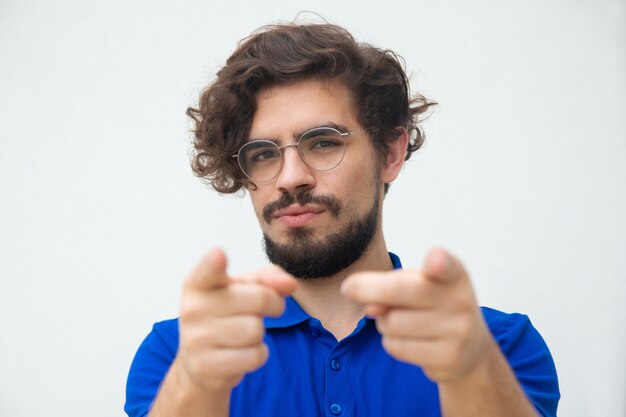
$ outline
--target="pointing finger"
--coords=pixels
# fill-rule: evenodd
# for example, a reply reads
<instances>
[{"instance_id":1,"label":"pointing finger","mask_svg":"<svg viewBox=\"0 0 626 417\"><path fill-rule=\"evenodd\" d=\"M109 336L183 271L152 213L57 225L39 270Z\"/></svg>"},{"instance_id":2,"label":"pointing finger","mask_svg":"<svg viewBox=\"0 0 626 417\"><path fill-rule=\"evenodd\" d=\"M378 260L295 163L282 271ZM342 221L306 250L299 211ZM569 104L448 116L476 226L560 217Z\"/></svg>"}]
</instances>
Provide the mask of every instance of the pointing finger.
<instances>
[{"instance_id":1,"label":"pointing finger","mask_svg":"<svg viewBox=\"0 0 626 417\"><path fill-rule=\"evenodd\" d=\"M442 248L434 248L427 255L424 262L424 274L430 281L445 284L451 283L467 276L467 274L463 266L459 260Z\"/></svg>"},{"instance_id":2,"label":"pointing finger","mask_svg":"<svg viewBox=\"0 0 626 417\"><path fill-rule=\"evenodd\" d=\"M385 314L385 307L429 307L436 303L437 298L436 294L440 291L439 286L424 279L421 271L407 270L399 270L388 272L363 272L354 274L344 281L341 287L341 291L344 296L353 301L367 306L367 313L371 315Z\"/></svg>"},{"instance_id":3,"label":"pointing finger","mask_svg":"<svg viewBox=\"0 0 626 417\"><path fill-rule=\"evenodd\" d=\"M185 287L203 290L218 288L226 285L229 279L226 273L226 268L227 264L226 257L223 251L218 248L214 248L207 253L185 281Z\"/></svg>"},{"instance_id":4,"label":"pointing finger","mask_svg":"<svg viewBox=\"0 0 626 417\"><path fill-rule=\"evenodd\" d=\"M236 281L243 282L249 282L258 283L270 287L280 294L284 296L288 295L294 292L297 286L297 282L294 277L279 267L274 265L271 265L259 270L245 274L240 275L234 278Z\"/></svg>"}]
</instances>

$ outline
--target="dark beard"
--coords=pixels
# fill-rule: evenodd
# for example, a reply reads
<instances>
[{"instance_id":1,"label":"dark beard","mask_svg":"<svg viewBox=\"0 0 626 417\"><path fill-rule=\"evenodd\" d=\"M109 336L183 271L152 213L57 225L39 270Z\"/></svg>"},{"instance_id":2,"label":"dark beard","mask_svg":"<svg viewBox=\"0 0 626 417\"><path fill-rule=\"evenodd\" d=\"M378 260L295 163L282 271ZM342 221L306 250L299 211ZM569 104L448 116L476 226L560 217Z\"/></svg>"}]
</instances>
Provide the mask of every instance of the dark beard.
<instances>
[{"instance_id":1,"label":"dark beard","mask_svg":"<svg viewBox=\"0 0 626 417\"><path fill-rule=\"evenodd\" d=\"M348 267L360 258L369 246L375 234L378 223L380 197L376 192L372 209L362 218L353 219L344 229L322 239L317 240L312 237L312 232L306 228L299 228L292 231L290 241L285 245L274 242L264 233L264 246L266 254L271 263L278 265L294 276L301 279L312 279L332 276ZM339 212L337 212L335 217L339 217Z\"/></svg>"}]
</instances>

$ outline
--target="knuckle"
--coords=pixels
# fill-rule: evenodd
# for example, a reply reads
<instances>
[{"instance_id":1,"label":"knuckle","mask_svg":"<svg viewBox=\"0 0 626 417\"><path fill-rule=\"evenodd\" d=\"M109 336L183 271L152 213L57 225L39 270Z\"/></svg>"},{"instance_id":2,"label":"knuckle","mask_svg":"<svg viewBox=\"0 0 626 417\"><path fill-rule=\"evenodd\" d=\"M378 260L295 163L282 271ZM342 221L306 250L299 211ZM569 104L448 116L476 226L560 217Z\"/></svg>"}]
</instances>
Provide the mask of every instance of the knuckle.
<instances>
[{"instance_id":1,"label":"knuckle","mask_svg":"<svg viewBox=\"0 0 626 417\"><path fill-rule=\"evenodd\" d=\"M409 348L400 338L383 337L383 346L389 354L396 358L402 361L414 363L415 361L414 354Z\"/></svg>"},{"instance_id":2,"label":"knuckle","mask_svg":"<svg viewBox=\"0 0 626 417\"><path fill-rule=\"evenodd\" d=\"M458 317L450 323L450 333L458 345L462 345L468 340L472 337L472 327L470 321L465 317Z\"/></svg>"},{"instance_id":3,"label":"knuckle","mask_svg":"<svg viewBox=\"0 0 626 417\"><path fill-rule=\"evenodd\" d=\"M269 356L269 352L265 344L260 344L260 345L242 350L238 358L236 366L244 372L248 372L256 370L264 364Z\"/></svg>"},{"instance_id":4,"label":"knuckle","mask_svg":"<svg viewBox=\"0 0 626 417\"><path fill-rule=\"evenodd\" d=\"M202 292L197 290L189 289L183 292L180 305L179 314L182 320L190 319L191 320L209 315L213 316L219 309L219 305L222 305L227 295L227 290L213 290L209 292Z\"/></svg>"},{"instance_id":5,"label":"knuckle","mask_svg":"<svg viewBox=\"0 0 626 417\"><path fill-rule=\"evenodd\" d=\"M253 299L252 303L252 307L254 312L260 314L264 314L270 310L273 302L270 292L266 288L259 287L259 290L256 295Z\"/></svg>"},{"instance_id":6,"label":"knuckle","mask_svg":"<svg viewBox=\"0 0 626 417\"><path fill-rule=\"evenodd\" d=\"M385 330L388 335L403 336L407 337L414 333L414 326L410 319L411 318L406 316L411 313L404 310L400 310L392 309L386 316L384 322Z\"/></svg>"},{"instance_id":7,"label":"knuckle","mask_svg":"<svg viewBox=\"0 0 626 417\"><path fill-rule=\"evenodd\" d=\"M472 311L475 307L475 302L471 294L467 294L466 292L456 291L451 297L451 305L456 307L457 311L464 312L468 312Z\"/></svg>"},{"instance_id":8,"label":"knuckle","mask_svg":"<svg viewBox=\"0 0 626 417\"><path fill-rule=\"evenodd\" d=\"M255 362L255 368L257 368L264 364L267 360L269 356L269 352L268 347L264 344L260 344L254 351L253 358Z\"/></svg>"},{"instance_id":9,"label":"knuckle","mask_svg":"<svg viewBox=\"0 0 626 417\"><path fill-rule=\"evenodd\" d=\"M392 338L394 337L383 336L382 340L382 344L385 350L391 354L397 355L396 354L400 353L399 344L398 339Z\"/></svg>"},{"instance_id":10,"label":"knuckle","mask_svg":"<svg viewBox=\"0 0 626 417\"><path fill-rule=\"evenodd\" d=\"M271 298L271 302L267 309L262 313L267 316L278 317L284 312L285 308L285 300L278 296L274 296Z\"/></svg>"},{"instance_id":11,"label":"knuckle","mask_svg":"<svg viewBox=\"0 0 626 417\"><path fill-rule=\"evenodd\" d=\"M385 317L381 317L381 318L376 319L375 324L377 329L383 336L387 333L388 329L388 322L386 318ZM384 343L384 338L383 341Z\"/></svg>"},{"instance_id":12,"label":"knuckle","mask_svg":"<svg viewBox=\"0 0 626 417\"><path fill-rule=\"evenodd\" d=\"M184 343L185 345L186 351L193 355L198 353L204 351L204 345L201 340L201 338L195 337L192 336L185 339Z\"/></svg>"},{"instance_id":13,"label":"knuckle","mask_svg":"<svg viewBox=\"0 0 626 417\"><path fill-rule=\"evenodd\" d=\"M216 308L215 303L217 299L214 294L202 294L195 292L188 292L183 295L179 310L179 317L181 322L191 322L208 317L214 317Z\"/></svg>"},{"instance_id":14,"label":"knuckle","mask_svg":"<svg viewBox=\"0 0 626 417\"><path fill-rule=\"evenodd\" d=\"M455 370L460 368L462 361L462 350L455 346L451 346L446 350L445 361L445 368L451 371Z\"/></svg>"},{"instance_id":15,"label":"knuckle","mask_svg":"<svg viewBox=\"0 0 626 417\"><path fill-rule=\"evenodd\" d=\"M265 332L262 320L257 317L249 316L242 319L238 329L236 329L236 332L241 335L245 342L251 344L256 343L260 343L263 339Z\"/></svg>"},{"instance_id":16,"label":"knuckle","mask_svg":"<svg viewBox=\"0 0 626 417\"><path fill-rule=\"evenodd\" d=\"M201 314L201 307L194 299L186 298L181 304L179 315L179 319L181 323L191 322L197 319Z\"/></svg>"},{"instance_id":17,"label":"knuckle","mask_svg":"<svg viewBox=\"0 0 626 417\"><path fill-rule=\"evenodd\" d=\"M180 345L181 343L181 349L192 356L196 356L201 355L209 351L211 346L210 339L204 332L202 333L194 330L188 331L181 332Z\"/></svg>"},{"instance_id":18,"label":"knuckle","mask_svg":"<svg viewBox=\"0 0 626 417\"><path fill-rule=\"evenodd\" d=\"M186 322L190 320L194 317L195 314L195 310L190 307L190 306L186 304L182 304L180 309L179 312L179 320L181 323Z\"/></svg>"},{"instance_id":19,"label":"knuckle","mask_svg":"<svg viewBox=\"0 0 626 417\"><path fill-rule=\"evenodd\" d=\"M189 362L192 372L196 375L198 379L205 380L209 380L214 377L219 373L219 369L215 369L214 363L211 359L206 357L198 358Z\"/></svg>"},{"instance_id":20,"label":"knuckle","mask_svg":"<svg viewBox=\"0 0 626 417\"><path fill-rule=\"evenodd\" d=\"M391 310L387 315L385 319L385 321L386 327L389 332L393 332L397 330L397 329L401 329L403 328L402 323L402 319L399 312L395 310Z\"/></svg>"}]
</instances>

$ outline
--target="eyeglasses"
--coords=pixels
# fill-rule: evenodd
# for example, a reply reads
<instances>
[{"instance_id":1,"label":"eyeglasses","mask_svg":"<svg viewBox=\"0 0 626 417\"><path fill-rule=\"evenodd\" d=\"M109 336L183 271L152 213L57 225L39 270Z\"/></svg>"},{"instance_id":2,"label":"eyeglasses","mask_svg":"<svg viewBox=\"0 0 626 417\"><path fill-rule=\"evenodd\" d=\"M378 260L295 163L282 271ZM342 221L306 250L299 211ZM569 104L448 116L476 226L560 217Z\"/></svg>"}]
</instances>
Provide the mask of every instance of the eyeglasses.
<instances>
[{"instance_id":1,"label":"eyeglasses","mask_svg":"<svg viewBox=\"0 0 626 417\"><path fill-rule=\"evenodd\" d=\"M341 163L345 154L345 146L344 137L354 132L341 132L331 127L319 127L304 132L299 138L296 143L279 146L274 142L269 140L253 140L243 145L237 154L231 156L237 158L242 172L251 180L257 183L266 183L272 181L279 175L284 162L283 149L290 147L296 147L303 162L309 167L317 171L328 171L333 169Z\"/></svg>"}]
</instances>

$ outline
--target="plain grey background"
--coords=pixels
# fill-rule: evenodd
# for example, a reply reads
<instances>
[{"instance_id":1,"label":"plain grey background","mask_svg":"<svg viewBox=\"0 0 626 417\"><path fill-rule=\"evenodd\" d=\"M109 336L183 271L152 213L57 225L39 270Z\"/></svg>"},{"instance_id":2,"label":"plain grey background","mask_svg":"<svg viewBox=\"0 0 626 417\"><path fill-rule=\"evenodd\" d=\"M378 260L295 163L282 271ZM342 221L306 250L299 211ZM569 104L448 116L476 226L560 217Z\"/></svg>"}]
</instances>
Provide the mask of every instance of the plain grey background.
<instances>
[{"instance_id":1,"label":"plain grey background","mask_svg":"<svg viewBox=\"0 0 626 417\"><path fill-rule=\"evenodd\" d=\"M384 2L292 1L55 1L1 0L0 9L0 416L122 416L126 375L134 352L155 321L176 316L182 279L208 248L219 245L228 252L231 272L247 271L265 264L260 234L247 197L220 197L193 177L188 166L189 124L184 113L239 41L260 25L294 18L300 10L313 10L351 30L361 40L392 49L405 58L415 88L441 103L425 126L428 143L408 164L386 198L384 227L389 246L410 267L418 267L430 246L443 245L461 257L471 273L481 305L528 314L551 348L559 372L562 394L560 416L624 416L625 370L626 186L626 4L622 1L490 1L454 2L389 0Z\"/></svg>"}]
</instances>

